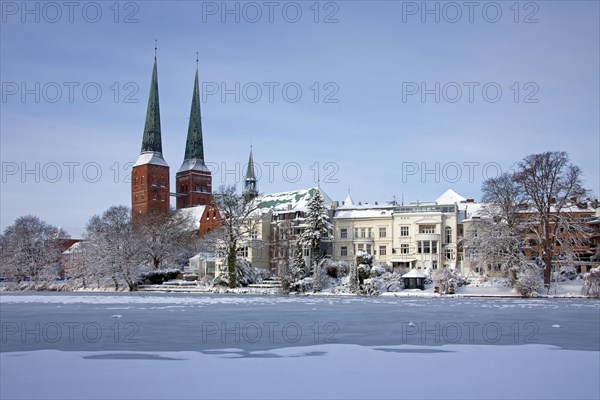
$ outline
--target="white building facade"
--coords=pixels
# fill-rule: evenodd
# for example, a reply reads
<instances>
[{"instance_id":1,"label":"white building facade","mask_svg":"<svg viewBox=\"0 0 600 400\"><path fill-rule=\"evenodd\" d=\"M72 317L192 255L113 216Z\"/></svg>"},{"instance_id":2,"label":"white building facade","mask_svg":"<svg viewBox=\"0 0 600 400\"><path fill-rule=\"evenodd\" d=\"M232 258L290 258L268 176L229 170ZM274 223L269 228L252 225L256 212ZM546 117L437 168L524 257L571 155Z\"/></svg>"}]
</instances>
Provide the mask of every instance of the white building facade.
<instances>
[{"instance_id":1,"label":"white building facade","mask_svg":"<svg viewBox=\"0 0 600 400\"><path fill-rule=\"evenodd\" d=\"M444 267L458 270L462 270L462 250L459 242L462 235L462 223L467 207L472 201L461 196L450 189L435 201L412 203L405 205L382 205L354 204L349 195L343 205L334 210L334 242L333 257L350 263L355 261L357 250L363 250L373 255L375 264L385 264L400 268L423 270L433 270Z\"/></svg>"}]
</instances>

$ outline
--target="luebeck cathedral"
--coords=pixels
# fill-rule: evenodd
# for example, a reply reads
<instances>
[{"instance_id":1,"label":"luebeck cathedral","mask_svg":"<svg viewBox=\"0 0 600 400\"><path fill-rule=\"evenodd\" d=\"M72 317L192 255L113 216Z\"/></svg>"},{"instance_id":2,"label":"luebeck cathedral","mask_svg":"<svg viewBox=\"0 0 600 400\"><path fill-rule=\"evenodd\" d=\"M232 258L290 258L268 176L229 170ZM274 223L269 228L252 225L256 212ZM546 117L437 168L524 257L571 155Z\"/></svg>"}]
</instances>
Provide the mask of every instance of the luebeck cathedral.
<instances>
[{"instance_id":1,"label":"luebeck cathedral","mask_svg":"<svg viewBox=\"0 0 600 400\"><path fill-rule=\"evenodd\" d=\"M155 54L146 118L140 155L133 167L131 192L132 196L132 214L134 218L150 213L170 213L170 196L176 197L176 210L196 207L197 216L200 220L199 229L201 235L218 226L220 218L212 193L212 180L211 173L204 162L204 154L198 76L198 65L196 69L194 85L186 144L183 163L176 174L176 193L170 193L170 185L169 166L163 157L162 148L157 69L157 61ZM253 184L255 189L256 181L252 175Z\"/></svg>"}]
</instances>

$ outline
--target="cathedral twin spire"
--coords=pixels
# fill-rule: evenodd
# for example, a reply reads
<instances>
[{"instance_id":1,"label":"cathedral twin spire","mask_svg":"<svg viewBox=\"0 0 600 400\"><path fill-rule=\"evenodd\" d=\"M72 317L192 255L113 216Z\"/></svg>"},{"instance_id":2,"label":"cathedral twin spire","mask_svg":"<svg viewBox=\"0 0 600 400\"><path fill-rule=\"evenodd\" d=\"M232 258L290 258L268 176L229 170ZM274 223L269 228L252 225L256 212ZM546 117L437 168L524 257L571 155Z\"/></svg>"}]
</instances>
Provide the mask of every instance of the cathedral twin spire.
<instances>
[{"instance_id":1,"label":"cathedral twin spire","mask_svg":"<svg viewBox=\"0 0 600 400\"><path fill-rule=\"evenodd\" d=\"M167 165L162 155L162 147L160 113L157 68L157 59L155 54L145 123L140 157L135 165L150 164ZM194 86L184 158L184 162L178 171L196 170L209 171L204 162L204 156L202 132L200 102L198 78L198 65L196 65L196 69Z\"/></svg>"},{"instance_id":2,"label":"cathedral twin spire","mask_svg":"<svg viewBox=\"0 0 600 400\"><path fill-rule=\"evenodd\" d=\"M157 67L157 60L155 55L148 104L141 151L144 152L153 152L162 153L161 129L158 86Z\"/></svg>"},{"instance_id":3,"label":"cathedral twin spire","mask_svg":"<svg viewBox=\"0 0 600 400\"><path fill-rule=\"evenodd\" d=\"M162 146L157 67L157 58L155 54L143 138L140 156L135 166L149 164L169 167L162 156ZM183 162L177 173L197 171L203 173L211 174L205 163L204 158L200 96L198 73L198 60L196 60L196 68L186 144ZM250 152L248 166L245 179L244 192L254 198L257 194L257 181L254 170L252 148Z\"/></svg>"},{"instance_id":4,"label":"cathedral twin spire","mask_svg":"<svg viewBox=\"0 0 600 400\"><path fill-rule=\"evenodd\" d=\"M196 65L196 69L193 93L189 121L184 160L178 172L193 170L208 171L204 161L203 139L202 135L201 114L199 89L198 76L198 65Z\"/></svg>"}]
</instances>

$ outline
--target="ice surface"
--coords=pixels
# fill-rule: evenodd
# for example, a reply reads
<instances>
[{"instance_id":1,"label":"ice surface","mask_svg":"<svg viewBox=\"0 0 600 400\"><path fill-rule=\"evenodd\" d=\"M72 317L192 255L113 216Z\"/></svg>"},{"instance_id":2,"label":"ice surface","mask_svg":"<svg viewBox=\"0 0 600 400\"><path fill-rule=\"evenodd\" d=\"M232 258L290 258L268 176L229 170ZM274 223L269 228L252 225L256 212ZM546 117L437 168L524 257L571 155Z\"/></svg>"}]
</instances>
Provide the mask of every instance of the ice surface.
<instances>
[{"instance_id":1,"label":"ice surface","mask_svg":"<svg viewBox=\"0 0 600 400\"><path fill-rule=\"evenodd\" d=\"M0 354L0 398L15 399L59 398L63 399L132 398L158 399L165 398L255 399L316 398L372 399L376 398L535 399L599 399L600 391L597 379L600 373L598 352L562 350L546 345L498 346L464 345L447 345L436 347L402 345L394 346L364 346L344 344L328 344L300 347L288 347L262 351L232 354L201 352L68 352L48 350ZM571 367L577 371L577 379L557 382L548 379L552 367Z\"/></svg>"}]
</instances>

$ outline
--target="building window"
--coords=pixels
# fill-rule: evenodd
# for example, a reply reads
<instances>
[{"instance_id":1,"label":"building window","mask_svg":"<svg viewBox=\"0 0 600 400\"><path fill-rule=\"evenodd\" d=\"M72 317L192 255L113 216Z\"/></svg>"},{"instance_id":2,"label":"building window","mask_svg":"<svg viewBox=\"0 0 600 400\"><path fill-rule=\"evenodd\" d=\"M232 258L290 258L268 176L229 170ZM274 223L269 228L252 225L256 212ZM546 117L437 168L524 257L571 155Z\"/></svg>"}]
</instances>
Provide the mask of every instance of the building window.
<instances>
[{"instance_id":1,"label":"building window","mask_svg":"<svg viewBox=\"0 0 600 400\"><path fill-rule=\"evenodd\" d=\"M408 254L409 252L409 245L407 244L401 244L401 254Z\"/></svg>"},{"instance_id":2,"label":"building window","mask_svg":"<svg viewBox=\"0 0 600 400\"><path fill-rule=\"evenodd\" d=\"M365 238L366 236L366 230L365 228L361 228L360 231L360 236L361 238Z\"/></svg>"},{"instance_id":3,"label":"building window","mask_svg":"<svg viewBox=\"0 0 600 400\"><path fill-rule=\"evenodd\" d=\"M372 248L371 244L367 244L366 247L366 252L370 254L372 254Z\"/></svg>"},{"instance_id":4,"label":"building window","mask_svg":"<svg viewBox=\"0 0 600 400\"><path fill-rule=\"evenodd\" d=\"M346 246L342 246L340 249L340 254L343 258L344 257L348 255L348 250Z\"/></svg>"},{"instance_id":5,"label":"building window","mask_svg":"<svg viewBox=\"0 0 600 400\"><path fill-rule=\"evenodd\" d=\"M240 250L240 256L247 258L248 256L248 247L242 247Z\"/></svg>"},{"instance_id":6,"label":"building window","mask_svg":"<svg viewBox=\"0 0 600 400\"><path fill-rule=\"evenodd\" d=\"M354 228L354 238L358 238L359 236L359 230L358 228Z\"/></svg>"},{"instance_id":7,"label":"building window","mask_svg":"<svg viewBox=\"0 0 600 400\"><path fill-rule=\"evenodd\" d=\"M452 243L452 228L450 227L446 227L445 230L445 242L448 243Z\"/></svg>"},{"instance_id":8,"label":"building window","mask_svg":"<svg viewBox=\"0 0 600 400\"><path fill-rule=\"evenodd\" d=\"M357 248L359 251L363 251L364 249L364 244L359 244L358 243Z\"/></svg>"},{"instance_id":9,"label":"building window","mask_svg":"<svg viewBox=\"0 0 600 400\"><path fill-rule=\"evenodd\" d=\"M417 253L420 254L423 252L422 246L422 242L420 241L418 241L417 244Z\"/></svg>"},{"instance_id":10,"label":"building window","mask_svg":"<svg viewBox=\"0 0 600 400\"><path fill-rule=\"evenodd\" d=\"M431 242L432 246L432 252L433 254L437 254L438 252L438 241L433 241Z\"/></svg>"},{"instance_id":11,"label":"building window","mask_svg":"<svg viewBox=\"0 0 600 400\"><path fill-rule=\"evenodd\" d=\"M379 246L379 252L380 256L386 256L387 254L386 246Z\"/></svg>"},{"instance_id":12,"label":"building window","mask_svg":"<svg viewBox=\"0 0 600 400\"><path fill-rule=\"evenodd\" d=\"M431 252L431 242L429 241L424 241L423 244L423 253L428 254L432 253Z\"/></svg>"},{"instance_id":13,"label":"building window","mask_svg":"<svg viewBox=\"0 0 600 400\"><path fill-rule=\"evenodd\" d=\"M400 236L405 237L409 236L409 226L401 226L400 229Z\"/></svg>"},{"instance_id":14,"label":"building window","mask_svg":"<svg viewBox=\"0 0 600 400\"><path fill-rule=\"evenodd\" d=\"M347 228L341 228L340 231L340 238L344 239L347 238L348 234Z\"/></svg>"},{"instance_id":15,"label":"building window","mask_svg":"<svg viewBox=\"0 0 600 400\"><path fill-rule=\"evenodd\" d=\"M371 238L373 237L372 232L372 228L368 228L368 233L367 237Z\"/></svg>"},{"instance_id":16,"label":"building window","mask_svg":"<svg viewBox=\"0 0 600 400\"><path fill-rule=\"evenodd\" d=\"M435 233L435 225L420 225L419 228L419 233L424 234L431 234Z\"/></svg>"},{"instance_id":17,"label":"building window","mask_svg":"<svg viewBox=\"0 0 600 400\"><path fill-rule=\"evenodd\" d=\"M310 255L310 248L305 248L304 247L303 252L304 257L309 257Z\"/></svg>"},{"instance_id":18,"label":"building window","mask_svg":"<svg viewBox=\"0 0 600 400\"><path fill-rule=\"evenodd\" d=\"M449 260L453 260L454 258L454 254L452 250L450 249L446 249L445 252L445 258Z\"/></svg>"},{"instance_id":19,"label":"building window","mask_svg":"<svg viewBox=\"0 0 600 400\"><path fill-rule=\"evenodd\" d=\"M432 260L432 269L436 270L438 267L438 262L434 260L433 262Z\"/></svg>"},{"instance_id":20,"label":"building window","mask_svg":"<svg viewBox=\"0 0 600 400\"><path fill-rule=\"evenodd\" d=\"M252 230L250 235L252 240L253 238L254 240L258 238L258 234L257 230L253 229L255 230Z\"/></svg>"},{"instance_id":21,"label":"building window","mask_svg":"<svg viewBox=\"0 0 600 400\"><path fill-rule=\"evenodd\" d=\"M380 227L379 230L379 237L381 238L385 238L386 236L386 227Z\"/></svg>"}]
</instances>

